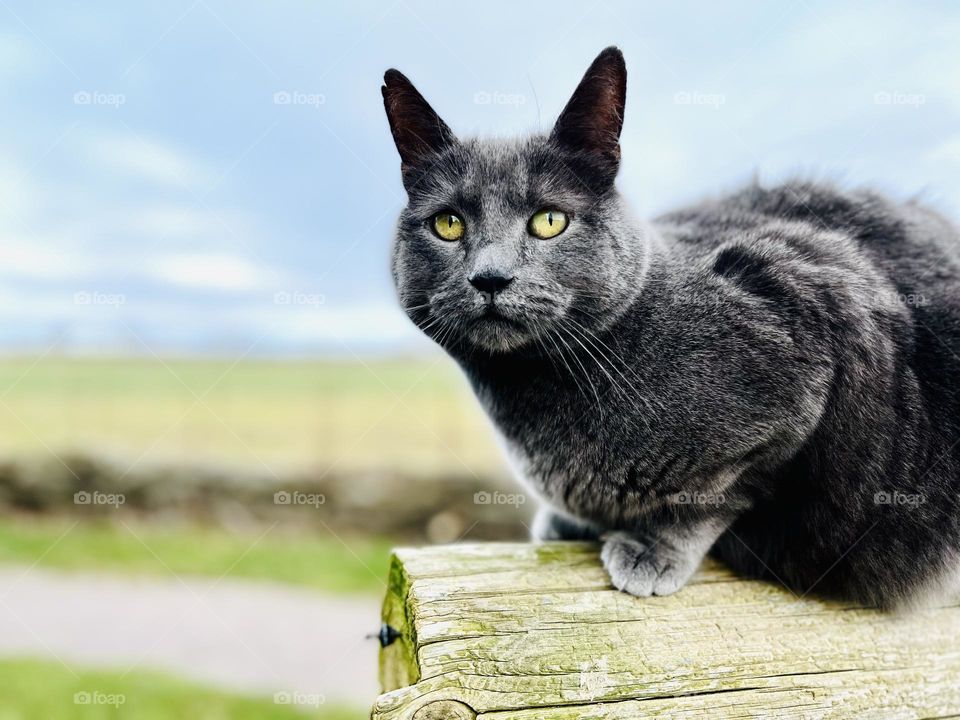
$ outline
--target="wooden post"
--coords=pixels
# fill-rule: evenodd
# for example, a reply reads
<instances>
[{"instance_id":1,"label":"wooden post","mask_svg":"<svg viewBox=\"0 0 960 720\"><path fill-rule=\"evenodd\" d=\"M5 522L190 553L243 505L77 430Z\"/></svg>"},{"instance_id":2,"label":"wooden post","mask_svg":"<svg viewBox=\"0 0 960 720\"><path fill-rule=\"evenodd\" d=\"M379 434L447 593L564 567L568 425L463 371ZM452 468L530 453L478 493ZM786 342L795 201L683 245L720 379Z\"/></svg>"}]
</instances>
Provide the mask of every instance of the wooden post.
<instances>
[{"instance_id":1,"label":"wooden post","mask_svg":"<svg viewBox=\"0 0 960 720\"><path fill-rule=\"evenodd\" d=\"M371 713L374 720L634 720L650 717L690 720L698 718L936 718L960 716L960 607L952 606L897 615L811 597L799 598L776 584L738 579L716 563L708 562L689 585L671 597L640 599L613 591L599 562L597 545L583 543L478 544L395 551L382 620L400 633L381 653L380 674L383 691Z\"/></svg>"}]
</instances>

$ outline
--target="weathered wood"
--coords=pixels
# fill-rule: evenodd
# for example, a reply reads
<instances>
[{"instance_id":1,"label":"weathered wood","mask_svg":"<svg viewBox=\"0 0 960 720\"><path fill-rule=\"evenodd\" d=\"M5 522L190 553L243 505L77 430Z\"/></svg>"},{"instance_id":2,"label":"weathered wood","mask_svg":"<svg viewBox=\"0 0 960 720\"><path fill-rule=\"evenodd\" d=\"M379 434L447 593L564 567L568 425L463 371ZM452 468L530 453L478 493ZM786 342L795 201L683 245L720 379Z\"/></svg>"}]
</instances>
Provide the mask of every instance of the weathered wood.
<instances>
[{"instance_id":1,"label":"weathered wood","mask_svg":"<svg viewBox=\"0 0 960 720\"><path fill-rule=\"evenodd\" d=\"M960 606L951 606L898 615L810 597L799 598L775 584L738 579L716 563L707 563L690 584L672 597L637 599L613 590L599 562L597 546L584 543L478 544L395 551L382 619L400 631L400 637L381 652L382 690L371 715L376 720L440 718L490 720L635 720L639 718L927 718L960 717Z\"/></svg>"}]
</instances>

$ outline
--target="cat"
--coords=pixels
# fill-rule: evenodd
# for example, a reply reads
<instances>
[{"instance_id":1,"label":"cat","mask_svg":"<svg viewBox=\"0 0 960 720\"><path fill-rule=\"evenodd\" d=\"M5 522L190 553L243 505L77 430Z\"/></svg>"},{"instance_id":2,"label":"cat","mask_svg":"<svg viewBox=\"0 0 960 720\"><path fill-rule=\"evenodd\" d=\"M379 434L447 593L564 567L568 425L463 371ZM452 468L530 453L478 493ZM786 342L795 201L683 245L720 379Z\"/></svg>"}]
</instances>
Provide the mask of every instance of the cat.
<instances>
[{"instance_id":1,"label":"cat","mask_svg":"<svg viewBox=\"0 0 960 720\"><path fill-rule=\"evenodd\" d=\"M521 478L543 502L532 527L534 538L602 540L601 559L615 587L637 596L666 595L681 589L710 550L741 574L778 581L800 596L813 592L886 608L956 593L960 553L960 242L955 226L918 202L897 203L867 190L845 191L826 184L796 181L768 188L757 185L643 222L633 219L616 187L626 89L626 67L621 51L611 46L595 58L550 132L514 140L458 139L401 72L386 71L382 94L408 197L392 249L392 273L400 303L413 322L457 361L498 430Z\"/></svg>"}]
</instances>

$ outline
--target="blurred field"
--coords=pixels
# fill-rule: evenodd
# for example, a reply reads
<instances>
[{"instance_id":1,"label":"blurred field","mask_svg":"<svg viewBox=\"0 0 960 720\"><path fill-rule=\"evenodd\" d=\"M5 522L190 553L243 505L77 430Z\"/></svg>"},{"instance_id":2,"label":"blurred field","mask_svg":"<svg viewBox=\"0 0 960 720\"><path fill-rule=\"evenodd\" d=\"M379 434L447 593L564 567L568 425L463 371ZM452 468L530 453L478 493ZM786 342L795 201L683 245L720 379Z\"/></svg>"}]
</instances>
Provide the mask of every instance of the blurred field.
<instances>
[{"instance_id":1,"label":"blurred field","mask_svg":"<svg viewBox=\"0 0 960 720\"><path fill-rule=\"evenodd\" d=\"M48 568L91 577L97 574L211 580L222 577L302 587L349 597L346 604L376 604L384 592L390 546L395 543L444 542L470 537L513 537L524 530L525 506L504 506L477 501L476 493L490 494L507 475L491 430L459 372L447 359L333 362L45 358L0 360L0 564L19 574ZM369 697L357 698L357 709L295 707L230 694L152 672L122 674L63 667L39 641L34 650L50 662L20 659L0 661L0 720L190 717L199 719L254 718L337 720L366 717ZM123 707L76 704L74 693L94 691L125 696ZM370 631L365 618L333 617L331 621L357 638ZM374 668L365 659L337 664L359 682ZM76 498L98 492L122 494L122 504L93 505ZM316 505L277 503L278 491L325 498ZM142 648L143 668L150 668L152 646ZM352 706L353 690L337 696ZM63 612L70 613L69 597L64 598Z\"/></svg>"},{"instance_id":2,"label":"blurred field","mask_svg":"<svg viewBox=\"0 0 960 720\"><path fill-rule=\"evenodd\" d=\"M0 526L0 563L77 571L118 572L169 578L171 574L260 580L292 584L335 593L361 593L381 595L384 589L390 545L386 539L299 532L290 534L277 526L248 534L233 533L219 528L180 524L163 525L123 522L22 519L8 518Z\"/></svg>"},{"instance_id":3,"label":"blurred field","mask_svg":"<svg viewBox=\"0 0 960 720\"><path fill-rule=\"evenodd\" d=\"M139 720L168 720L172 718L189 718L195 720L307 720L359 720L367 715L363 709L352 710L321 705L317 710L274 703L272 698L250 698L215 691L158 673L138 672L129 674L83 671L56 663L31 660L0 660L0 720L100 720L119 717L135 717Z\"/></svg>"},{"instance_id":4,"label":"blurred field","mask_svg":"<svg viewBox=\"0 0 960 720\"><path fill-rule=\"evenodd\" d=\"M366 362L165 360L141 359L72 359L47 357L40 360L8 358L0 361L0 456L73 451L128 459L132 462L203 462L225 467L248 467L279 474L302 470L321 472L384 470L427 474L470 473L485 476L502 473L502 464L489 427L459 372L447 359Z\"/></svg>"}]
</instances>

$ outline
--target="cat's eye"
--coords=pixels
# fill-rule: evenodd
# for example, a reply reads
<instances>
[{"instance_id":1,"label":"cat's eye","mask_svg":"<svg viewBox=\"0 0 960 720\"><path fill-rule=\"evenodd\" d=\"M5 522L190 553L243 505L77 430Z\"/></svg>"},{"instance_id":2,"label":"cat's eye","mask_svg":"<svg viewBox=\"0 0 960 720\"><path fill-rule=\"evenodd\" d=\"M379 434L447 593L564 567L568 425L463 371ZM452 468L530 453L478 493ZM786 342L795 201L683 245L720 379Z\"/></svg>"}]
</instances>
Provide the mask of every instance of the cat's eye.
<instances>
[{"instance_id":1,"label":"cat's eye","mask_svg":"<svg viewBox=\"0 0 960 720\"><path fill-rule=\"evenodd\" d=\"M550 239L556 237L565 230L568 224L568 219L566 214L561 211L553 209L543 209L534 214L531 218L528 225L529 232L536 237L542 239Z\"/></svg>"},{"instance_id":2,"label":"cat's eye","mask_svg":"<svg viewBox=\"0 0 960 720\"><path fill-rule=\"evenodd\" d=\"M452 242L460 240L463 236L465 232L465 226L463 221L455 214L448 212L441 212L434 216L432 220L432 227L437 236L443 240Z\"/></svg>"}]
</instances>

